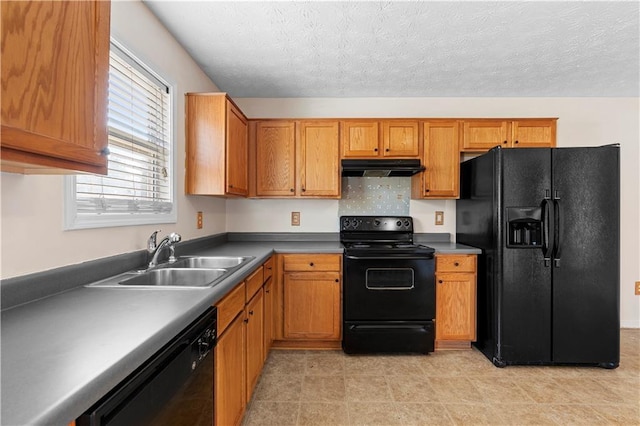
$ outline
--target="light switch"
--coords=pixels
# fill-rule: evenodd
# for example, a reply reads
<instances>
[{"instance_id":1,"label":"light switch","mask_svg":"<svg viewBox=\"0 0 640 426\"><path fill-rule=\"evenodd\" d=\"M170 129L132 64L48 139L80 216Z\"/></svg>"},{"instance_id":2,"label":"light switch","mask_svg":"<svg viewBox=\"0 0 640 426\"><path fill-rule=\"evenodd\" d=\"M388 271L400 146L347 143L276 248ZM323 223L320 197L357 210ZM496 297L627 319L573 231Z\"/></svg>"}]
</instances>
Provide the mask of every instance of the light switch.
<instances>
[{"instance_id":1,"label":"light switch","mask_svg":"<svg viewBox=\"0 0 640 426\"><path fill-rule=\"evenodd\" d=\"M444 212L442 211L436 211L435 214L435 225L443 225L444 223Z\"/></svg>"},{"instance_id":2,"label":"light switch","mask_svg":"<svg viewBox=\"0 0 640 426\"><path fill-rule=\"evenodd\" d=\"M198 211L197 214L197 229L202 229L203 227L203 213L200 211Z\"/></svg>"},{"instance_id":3,"label":"light switch","mask_svg":"<svg viewBox=\"0 0 640 426\"><path fill-rule=\"evenodd\" d=\"M292 212L291 215L291 225L294 226L300 226L300 212Z\"/></svg>"}]
</instances>

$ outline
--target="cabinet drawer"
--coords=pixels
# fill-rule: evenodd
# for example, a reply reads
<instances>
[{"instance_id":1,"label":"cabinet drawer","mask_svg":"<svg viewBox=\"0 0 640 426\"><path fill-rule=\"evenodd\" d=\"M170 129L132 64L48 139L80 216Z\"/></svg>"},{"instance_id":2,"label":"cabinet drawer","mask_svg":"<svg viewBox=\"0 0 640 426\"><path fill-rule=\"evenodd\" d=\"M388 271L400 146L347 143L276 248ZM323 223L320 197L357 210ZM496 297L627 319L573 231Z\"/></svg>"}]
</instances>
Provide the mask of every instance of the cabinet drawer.
<instances>
[{"instance_id":1,"label":"cabinet drawer","mask_svg":"<svg viewBox=\"0 0 640 426\"><path fill-rule=\"evenodd\" d=\"M436 272L476 272L476 255L436 255Z\"/></svg>"},{"instance_id":2,"label":"cabinet drawer","mask_svg":"<svg viewBox=\"0 0 640 426\"><path fill-rule=\"evenodd\" d=\"M342 259L342 256L337 254L327 254L321 255L316 254L312 255L284 255L284 271L340 271L340 267Z\"/></svg>"},{"instance_id":3,"label":"cabinet drawer","mask_svg":"<svg viewBox=\"0 0 640 426\"><path fill-rule=\"evenodd\" d=\"M218 311L217 330L218 336L221 336L227 327L244 307L245 303L245 283L243 282L238 285L220 301L216 305Z\"/></svg>"},{"instance_id":4,"label":"cabinet drawer","mask_svg":"<svg viewBox=\"0 0 640 426\"><path fill-rule=\"evenodd\" d=\"M263 264L264 269L263 272L263 281L266 283L272 276L274 272L274 259L275 258L271 257Z\"/></svg>"},{"instance_id":5,"label":"cabinet drawer","mask_svg":"<svg viewBox=\"0 0 640 426\"><path fill-rule=\"evenodd\" d=\"M246 302L248 302L262 286L264 282L263 279L263 266L261 266L257 269L250 275L246 279Z\"/></svg>"}]
</instances>

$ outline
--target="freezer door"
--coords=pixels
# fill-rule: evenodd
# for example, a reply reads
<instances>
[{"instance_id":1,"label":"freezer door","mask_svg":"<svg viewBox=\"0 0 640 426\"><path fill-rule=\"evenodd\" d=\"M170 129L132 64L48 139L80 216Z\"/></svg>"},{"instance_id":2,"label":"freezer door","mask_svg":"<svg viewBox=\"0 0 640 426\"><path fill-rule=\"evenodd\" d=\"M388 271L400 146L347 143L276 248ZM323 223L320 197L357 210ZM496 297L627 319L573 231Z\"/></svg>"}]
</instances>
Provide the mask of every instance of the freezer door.
<instances>
[{"instance_id":1,"label":"freezer door","mask_svg":"<svg viewBox=\"0 0 640 426\"><path fill-rule=\"evenodd\" d=\"M551 361L551 268L544 255L541 227L546 225L539 222L543 217L546 196L550 195L551 185L551 150L542 148L529 149L503 149L502 197L502 224L503 230L502 273L499 328L501 328L499 349L502 361L507 364L547 363ZM525 226L531 228L524 234ZM518 235L512 235L517 231Z\"/></svg>"},{"instance_id":2,"label":"freezer door","mask_svg":"<svg viewBox=\"0 0 640 426\"><path fill-rule=\"evenodd\" d=\"M611 367L617 366L619 359L619 215L619 148L614 146L594 148L560 148L552 150L553 190L557 226L555 236L557 242L553 262L553 363L593 363Z\"/></svg>"}]
</instances>

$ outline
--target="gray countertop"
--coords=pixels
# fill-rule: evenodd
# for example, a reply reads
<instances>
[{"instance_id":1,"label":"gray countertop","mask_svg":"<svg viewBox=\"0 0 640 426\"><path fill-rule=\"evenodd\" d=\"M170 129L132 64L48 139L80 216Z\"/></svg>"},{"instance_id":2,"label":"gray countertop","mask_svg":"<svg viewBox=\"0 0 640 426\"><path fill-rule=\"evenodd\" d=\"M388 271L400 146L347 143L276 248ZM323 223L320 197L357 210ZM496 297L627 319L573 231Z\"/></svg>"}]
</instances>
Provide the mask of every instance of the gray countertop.
<instances>
[{"instance_id":1,"label":"gray countertop","mask_svg":"<svg viewBox=\"0 0 640 426\"><path fill-rule=\"evenodd\" d=\"M80 286L61 293L3 310L1 314L1 389L2 425L67 424L81 414L132 372L210 306L214 304L273 253L342 253L341 244L336 241L261 241L257 242L228 242L211 248L198 250L198 255L255 256L254 260L211 289L130 289L90 287ZM431 243L438 253L479 253L478 249L451 243Z\"/></svg>"}]
</instances>

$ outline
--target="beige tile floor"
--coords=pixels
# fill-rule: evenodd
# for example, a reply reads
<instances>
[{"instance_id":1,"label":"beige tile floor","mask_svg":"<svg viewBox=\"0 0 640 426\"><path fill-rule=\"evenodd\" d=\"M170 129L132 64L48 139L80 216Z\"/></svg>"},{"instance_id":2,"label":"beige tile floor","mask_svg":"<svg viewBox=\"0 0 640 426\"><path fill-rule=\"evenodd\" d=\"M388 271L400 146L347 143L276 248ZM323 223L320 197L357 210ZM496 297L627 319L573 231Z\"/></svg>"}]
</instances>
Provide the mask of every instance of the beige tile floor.
<instances>
[{"instance_id":1,"label":"beige tile floor","mask_svg":"<svg viewBox=\"0 0 640 426\"><path fill-rule=\"evenodd\" d=\"M613 424L640 425L640 329L621 330L621 366L614 370L586 367L516 367L496 368L477 350L455 351L441 351L424 356L349 356L337 351L289 351L275 350L271 352L244 418L244 425L455 425L569 425L574 424L597 425Z\"/></svg>"}]
</instances>

